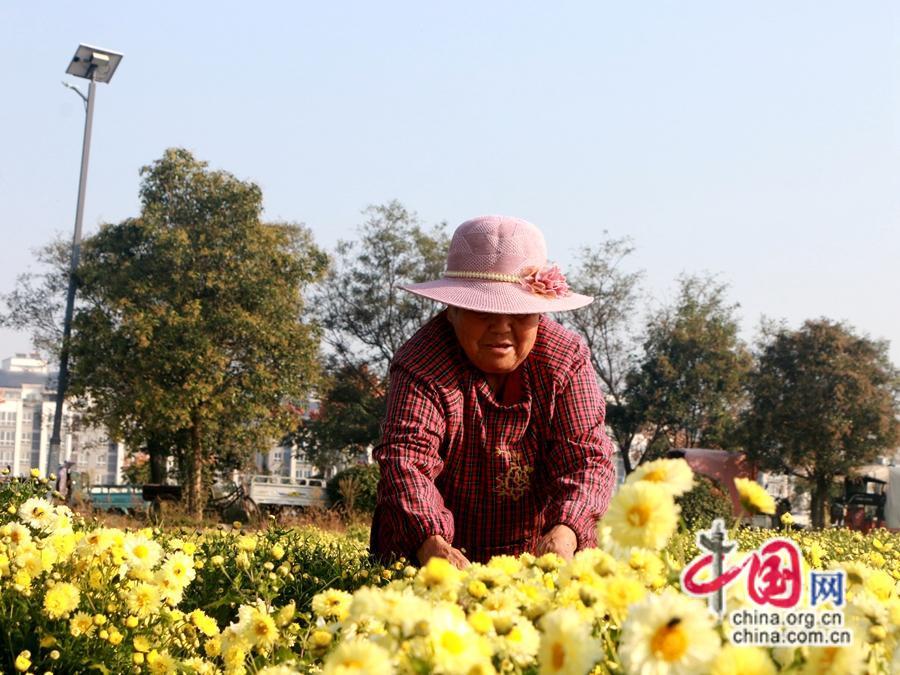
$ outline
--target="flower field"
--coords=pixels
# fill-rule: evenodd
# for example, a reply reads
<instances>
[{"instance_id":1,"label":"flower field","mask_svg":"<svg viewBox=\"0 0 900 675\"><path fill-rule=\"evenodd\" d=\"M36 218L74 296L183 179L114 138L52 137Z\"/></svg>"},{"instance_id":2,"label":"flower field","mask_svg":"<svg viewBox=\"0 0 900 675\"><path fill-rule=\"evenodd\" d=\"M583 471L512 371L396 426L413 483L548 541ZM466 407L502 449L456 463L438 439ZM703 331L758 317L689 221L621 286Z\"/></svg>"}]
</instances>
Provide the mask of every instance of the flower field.
<instances>
[{"instance_id":1,"label":"flower field","mask_svg":"<svg viewBox=\"0 0 900 675\"><path fill-rule=\"evenodd\" d=\"M744 528L728 532L744 553L777 536L791 537L801 547L804 568L846 570L846 625L854 634L850 647L741 647L728 643L726 625L718 625L704 601L680 592L680 574L698 552L694 533L680 531L674 496L690 487L692 476L681 460L664 460L637 471L619 491L599 527L600 548L582 551L569 563L554 555L501 557L460 570L437 558L419 570L400 561L387 569L368 561L365 531L345 537L314 529L280 529L273 526L252 532L229 526L204 530L120 530L82 521L66 508L47 501L47 482L38 478L0 481L0 673L370 673L644 673L900 673L900 536L879 531L865 535L837 529L817 532ZM735 583L724 591L729 611L749 605L745 586Z\"/></svg>"}]
</instances>

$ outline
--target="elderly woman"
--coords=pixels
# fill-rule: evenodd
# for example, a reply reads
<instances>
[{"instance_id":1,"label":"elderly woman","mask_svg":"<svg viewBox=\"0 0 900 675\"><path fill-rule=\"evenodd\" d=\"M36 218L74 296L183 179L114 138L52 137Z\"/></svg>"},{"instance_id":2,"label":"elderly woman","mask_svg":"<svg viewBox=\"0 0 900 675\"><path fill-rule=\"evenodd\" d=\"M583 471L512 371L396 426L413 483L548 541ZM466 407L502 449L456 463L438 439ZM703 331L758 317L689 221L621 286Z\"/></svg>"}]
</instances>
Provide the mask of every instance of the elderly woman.
<instances>
[{"instance_id":1,"label":"elderly woman","mask_svg":"<svg viewBox=\"0 0 900 675\"><path fill-rule=\"evenodd\" d=\"M390 368L390 387L382 440L373 453L381 470L370 548L382 561L402 556L422 564L435 555L462 567L471 561L484 562L494 555L554 552L569 560L577 549L596 546L595 522L606 510L614 481L610 442L604 430L605 404L583 340L543 314L572 310L588 305L593 298L571 292L558 268L547 266L545 240L536 226L519 219L491 215L462 223L453 234L443 279L400 288L447 305L396 352Z\"/></svg>"}]
</instances>

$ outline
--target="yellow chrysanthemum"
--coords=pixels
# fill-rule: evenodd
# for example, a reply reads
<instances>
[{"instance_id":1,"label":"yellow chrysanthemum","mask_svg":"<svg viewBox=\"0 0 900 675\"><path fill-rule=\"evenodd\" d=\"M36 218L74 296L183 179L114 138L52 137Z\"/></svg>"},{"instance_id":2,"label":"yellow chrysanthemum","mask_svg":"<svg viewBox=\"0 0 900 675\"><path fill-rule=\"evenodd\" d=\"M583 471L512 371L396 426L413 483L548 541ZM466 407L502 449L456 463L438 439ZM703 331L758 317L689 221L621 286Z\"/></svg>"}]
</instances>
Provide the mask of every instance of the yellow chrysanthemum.
<instances>
[{"instance_id":1,"label":"yellow chrysanthemum","mask_svg":"<svg viewBox=\"0 0 900 675\"><path fill-rule=\"evenodd\" d=\"M334 651L329 654L323 665L323 675L391 675L393 671L389 654L385 649L371 642L360 639L355 639L340 644Z\"/></svg>"},{"instance_id":2,"label":"yellow chrysanthemum","mask_svg":"<svg viewBox=\"0 0 900 675\"><path fill-rule=\"evenodd\" d=\"M666 577L665 578L666 569L663 561L655 552L644 549L636 548L631 550L628 562L629 567L637 573L646 585L652 588L658 589L665 585Z\"/></svg>"},{"instance_id":3,"label":"yellow chrysanthemum","mask_svg":"<svg viewBox=\"0 0 900 675\"><path fill-rule=\"evenodd\" d=\"M677 497L691 490L694 485L693 471L684 459L660 459L642 464L631 473L625 481L629 484L644 481L655 483L670 491L673 496Z\"/></svg>"},{"instance_id":4,"label":"yellow chrysanthemum","mask_svg":"<svg viewBox=\"0 0 900 675\"><path fill-rule=\"evenodd\" d=\"M77 612L71 617L69 632L74 637L86 636L91 634L94 629L93 617L85 612Z\"/></svg>"},{"instance_id":5,"label":"yellow chrysanthemum","mask_svg":"<svg viewBox=\"0 0 900 675\"><path fill-rule=\"evenodd\" d=\"M315 614L320 617L327 620L335 619L342 620L347 617L352 597L349 593L336 589L328 589L312 597L312 608Z\"/></svg>"},{"instance_id":6,"label":"yellow chrysanthemum","mask_svg":"<svg viewBox=\"0 0 900 675\"><path fill-rule=\"evenodd\" d=\"M245 606L239 607L239 626L238 630L242 630L243 637L252 645L262 652L270 652L278 637L278 630L274 621L264 606Z\"/></svg>"},{"instance_id":7,"label":"yellow chrysanthemum","mask_svg":"<svg viewBox=\"0 0 900 675\"><path fill-rule=\"evenodd\" d=\"M647 593L645 586L636 579L623 576L618 576L605 579L601 587L600 597L614 624L620 624L625 618L631 606L645 597Z\"/></svg>"},{"instance_id":8,"label":"yellow chrysanthemum","mask_svg":"<svg viewBox=\"0 0 900 675\"><path fill-rule=\"evenodd\" d=\"M776 675L778 669L766 651L758 647L744 647L727 644L719 653L710 670L710 675Z\"/></svg>"},{"instance_id":9,"label":"yellow chrysanthemum","mask_svg":"<svg viewBox=\"0 0 900 675\"><path fill-rule=\"evenodd\" d=\"M135 651L143 653L148 653L151 648L151 644L148 638L142 635L134 636L133 642L133 646Z\"/></svg>"},{"instance_id":10,"label":"yellow chrysanthemum","mask_svg":"<svg viewBox=\"0 0 900 675\"><path fill-rule=\"evenodd\" d=\"M153 649L146 657L146 662L150 673L154 675L168 675L179 672L177 661L167 651L159 652Z\"/></svg>"},{"instance_id":11,"label":"yellow chrysanthemum","mask_svg":"<svg viewBox=\"0 0 900 675\"><path fill-rule=\"evenodd\" d=\"M888 573L883 570L872 570L863 583L864 588L880 600L885 602L893 595L896 583Z\"/></svg>"},{"instance_id":12,"label":"yellow chrysanthemum","mask_svg":"<svg viewBox=\"0 0 900 675\"><path fill-rule=\"evenodd\" d=\"M218 635L219 631L218 626L215 620L207 615L201 609L195 609L190 614L190 620L197 629L207 637L212 637Z\"/></svg>"},{"instance_id":13,"label":"yellow chrysanthemum","mask_svg":"<svg viewBox=\"0 0 900 675\"><path fill-rule=\"evenodd\" d=\"M663 547L676 529L681 508L676 504L670 492L656 484L644 481L640 481L620 488L611 501L608 510L600 524L610 527L609 533L612 539L623 547L637 547L658 550Z\"/></svg>"},{"instance_id":14,"label":"yellow chrysanthemum","mask_svg":"<svg viewBox=\"0 0 900 675\"><path fill-rule=\"evenodd\" d=\"M855 675L866 672L866 653L864 649L865 640L855 636L850 645L842 646L814 647L809 649L805 665L802 671L803 675L819 675L825 673L829 675Z\"/></svg>"},{"instance_id":15,"label":"yellow chrysanthemum","mask_svg":"<svg viewBox=\"0 0 900 675\"><path fill-rule=\"evenodd\" d=\"M80 600L80 591L76 586L70 583L62 582L64 583L58 583L48 590L45 596L43 606L45 614L49 617L55 619L68 616L71 612L77 608Z\"/></svg>"},{"instance_id":16,"label":"yellow chrysanthemum","mask_svg":"<svg viewBox=\"0 0 900 675\"><path fill-rule=\"evenodd\" d=\"M456 605L448 603L438 603L427 618L427 640L430 646L433 660L433 672L449 674L456 673L467 673L478 664L490 661L491 649L481 635L477 634L468 622L462 610ZM424 632L426 626L422 626Z\"/></svg>"},{"instance_id":17,"label":"yellow chrysanthemum","mask_svg":"<svg viewBox=\"0 0 900 675\"><path fill-rule=\"evenodd\" d=\"M668 673L672 675L690 675L706 671L716 657L720 648L720 641L712 617L704 603L692 597L682 595L671 588L666 588L662 593L649 595L642 601L632 606L623 626L619 647L619 654L627 672Z\"/></svg>"},{"instance_id":18,"label":"yellow chrysanthemum","mask_svg":"<svg viewBox=\"0 0 900 675\"><path fill-rule=\"evenodd\" d=\"M776 508L774 498L760 485L754 480L743 478L735 478L734 482L739 494L740 501L745 510L751 514L759 514L774 515Z\"/></svg>"},{"instance_id":19,"label":"yellow chrysanthemum","mask_svg":"<svg viewBox=\"0 0 900 675\"><path fill-rule=\"evenodd\" d=\"M433 556L418 572L414 579L414 586L417 591L428 595L434 598L452 601L456 600L457 590L464 574L446 559Z\"/></svg>"},{"instance_id":20,"label":"yellow chrysanthemum","mask_svg":"<svg viewBox=\"0 0 900 675\"><path fill-rule=\"evenodd\" d=\"M32 663L30 659L31 655L30 651L26 650L18 654L14 662L15 669L21 672L27 672L31 667Z\"/></svg>"},{"instance_id":21,"label":"yellow chrysanthemum","mask_svg":"<svg viewBox=\"0 0 900 675\"><path fill-rule=\"evenodd\" d=\"M522 568L522 561L514 556L508 555L496 555L488 561L487 566L501 571L508 575L512 576L520 572Z\"/></svg>"},{"instance_id":22,"label":"yellow chrysanthemum","mask_svg":"<svg viewBox=\"0 0 900 675\"><path fill-rule=\"evenodd\" d=\"M125 600L126 606L130 612L142 618L146 617L157 612L161 605L161 595L158 587L153 584L141 582L137 584L126 593Z\"/></svg>"}]
</instances>

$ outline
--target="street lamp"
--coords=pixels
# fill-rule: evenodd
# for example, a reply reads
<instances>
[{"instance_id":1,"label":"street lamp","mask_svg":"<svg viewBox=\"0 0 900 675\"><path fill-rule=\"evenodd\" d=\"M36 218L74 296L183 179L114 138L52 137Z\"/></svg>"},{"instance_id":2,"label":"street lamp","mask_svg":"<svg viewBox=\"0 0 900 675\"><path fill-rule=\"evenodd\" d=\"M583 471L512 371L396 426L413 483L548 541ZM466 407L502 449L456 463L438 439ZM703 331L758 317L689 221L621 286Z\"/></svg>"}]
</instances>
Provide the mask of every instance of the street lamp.
<instances>
[{"instance_id":1,"label":"street lamp","mask_svg":"<svg viewBox=\"0 0 900 675\"><path fill-rule=\"evenodd\" d=\"M75 224L61 349L53 427L48 454L46 475L50 475L58 465L60 457L62 410L68 379L69 342L76 289L76 271L79 263L84 204L91 137L95 83L100 82L109 83L123 55L120 53L81 44L78 48L67 69L68 74L90 80L87 98L77 90L86 103L86 114Z\"/></svg>"}]
</instances>

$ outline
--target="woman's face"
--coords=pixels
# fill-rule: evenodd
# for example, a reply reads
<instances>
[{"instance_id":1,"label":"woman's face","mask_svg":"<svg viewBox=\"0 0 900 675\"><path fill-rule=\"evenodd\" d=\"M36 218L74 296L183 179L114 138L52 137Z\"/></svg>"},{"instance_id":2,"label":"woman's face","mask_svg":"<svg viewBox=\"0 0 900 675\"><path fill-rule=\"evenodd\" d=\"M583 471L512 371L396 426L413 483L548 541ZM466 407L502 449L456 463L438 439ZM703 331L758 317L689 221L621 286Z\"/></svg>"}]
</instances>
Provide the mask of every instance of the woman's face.
<instances>
[{"instance_id":1,"label":"woman's face","mask_svg":"<svg viewBox=\"0 0 900 675\"><path fill-rule=\"evenodd\" d=\"M525 360L534 346L537 335L540 314L496 314L476 312L450 306L447 311L447 317L454 329L459 342L465 352L474 365L484 372L494 374L503 374L512 372Z\"/></svg>"}]
</instances>

